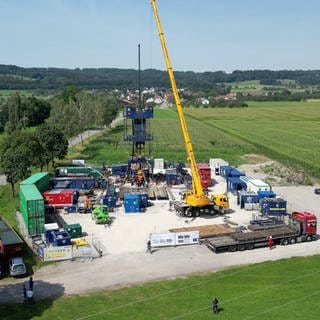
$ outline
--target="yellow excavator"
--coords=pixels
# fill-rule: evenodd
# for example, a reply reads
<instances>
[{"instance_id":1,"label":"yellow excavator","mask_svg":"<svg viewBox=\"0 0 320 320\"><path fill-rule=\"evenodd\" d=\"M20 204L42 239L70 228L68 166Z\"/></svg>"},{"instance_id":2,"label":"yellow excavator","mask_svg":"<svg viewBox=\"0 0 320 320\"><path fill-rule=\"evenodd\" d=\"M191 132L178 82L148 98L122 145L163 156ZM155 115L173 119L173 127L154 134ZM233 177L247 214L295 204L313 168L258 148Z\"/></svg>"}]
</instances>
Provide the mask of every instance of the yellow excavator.
<instances>
[{"instance_id":1,"label":"yellow excavator","mask_svg":"<svg viewBox=\"0 0 320 320\"><path fill-rule=\"evenodd\" d=\"M186 216L190 217L194 216L198 216L202 214L208 214L212 215L217 214L223 214L229 207L229 198L224 194L208 196L203 189L194 154L192 144L187 127L183 111L183 108L177 87L173 70L171 64L162 27L157 6L156 0L151 0L151 3L159 34L161 44L168 73L174 97L186 150L187 156L187 160L190 165L192 177L192 189L185 192L182 198L182 201L173 201L174 209L182 216Z\"/></svg>"}]
</instances>

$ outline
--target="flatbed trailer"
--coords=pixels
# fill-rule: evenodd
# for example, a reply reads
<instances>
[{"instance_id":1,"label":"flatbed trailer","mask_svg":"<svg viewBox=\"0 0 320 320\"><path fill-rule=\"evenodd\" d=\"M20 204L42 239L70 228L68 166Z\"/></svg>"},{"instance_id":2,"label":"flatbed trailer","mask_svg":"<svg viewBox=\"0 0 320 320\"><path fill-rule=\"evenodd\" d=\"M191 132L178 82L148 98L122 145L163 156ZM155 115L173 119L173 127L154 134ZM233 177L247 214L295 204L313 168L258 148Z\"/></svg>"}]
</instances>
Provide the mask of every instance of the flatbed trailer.
<instances>
[{"instance_id":1,"label":"flatbed trailer","mask_svg":"<svg viewBox=\"0 0 320 320\"><path fill-rule=\"evenodd\" d=\"M227 224L211 224L213 225L209 225L193 226L189 227L173 228L168 230L171 232L184 232L195 231L199 231L199 238L201 239L215 237L219 236L228 235L236 232L240 230L237 228L231 227Z\"/></svg>"},{"instance_id":2,"label":"flatbed trailer","mask_svg":"<svg viewBox=\"0 0 320 320\"><path fill-rule=\"evenodd\" d=\"M268 237L272 236L273 242L277 244L283 245L294 244L297 242L311 241L316 239L316 235L308 234L300 235L300 231L294 226L280 226L282 227L272 228L257 231L247 232L236 232L232 234L224 236L208 238L202 241L209 249L216 253L229 251L230 252L240 251L247 250L251 250L258 247L264 247L268 245Z\"/></svg>"}]
</instances>

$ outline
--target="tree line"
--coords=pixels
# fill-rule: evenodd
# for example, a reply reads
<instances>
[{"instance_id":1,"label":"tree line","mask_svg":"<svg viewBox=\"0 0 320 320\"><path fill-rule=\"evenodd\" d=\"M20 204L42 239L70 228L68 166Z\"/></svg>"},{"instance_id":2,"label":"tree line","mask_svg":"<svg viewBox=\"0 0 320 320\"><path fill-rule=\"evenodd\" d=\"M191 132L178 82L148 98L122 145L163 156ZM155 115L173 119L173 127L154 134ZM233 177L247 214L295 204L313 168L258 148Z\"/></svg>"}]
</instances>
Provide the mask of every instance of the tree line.
<instances>
[{"instance_id":1,"label":"tree line","mask_svg":"<svg viewBox=\"0 0 320 320\"><path fill-rule=\"evenodd\" d=\"M59 94L48 100L40 99L33 97L22 97L17 93L12 94L9 98L0 105L0 132L3 132L0 144L0 170L2 174L6 175L7 180L10 184L14 196L14 187L17 182L26 178L30 175L32 171L38 168L41 172L45 166L48 168L55 165L55 159L64 159L68 152L68 142L67 138L73 136L82 132L89 128L100 128L109 125L119 111L115 98L106 94L95 94L86 92L74 87L67 87Z\"/></svg>"},{"instance_id":2,"label":"tree line","mask_svg":"<svg viewBox=\"0 0 320 320\"><path fill-rule=\"evenodd\" d=\"M62 89L67 86L75 86L84 89L137 89L138 70L132 69L102 68L85 68L81 69L51 68L26 68L10 65L0 65L0 89L22 90L27 89L31 90L42 89L55 90ZM281 70L277 71L269 70L248 70L246 71L236 70L230 73L220 71L210 72L176 71L175 74L179 87L187 87L193 90L215 90L219 90L221 83L227 83L252 80L259 80L263 83L271 83L276 80L287 79L295 80L300 85L320 85L320 70ZM141 86L148 87L166 88L170 87L168 76L166 71L151 69L142 70L141 77Z\"/></svg>"}]
</instances>

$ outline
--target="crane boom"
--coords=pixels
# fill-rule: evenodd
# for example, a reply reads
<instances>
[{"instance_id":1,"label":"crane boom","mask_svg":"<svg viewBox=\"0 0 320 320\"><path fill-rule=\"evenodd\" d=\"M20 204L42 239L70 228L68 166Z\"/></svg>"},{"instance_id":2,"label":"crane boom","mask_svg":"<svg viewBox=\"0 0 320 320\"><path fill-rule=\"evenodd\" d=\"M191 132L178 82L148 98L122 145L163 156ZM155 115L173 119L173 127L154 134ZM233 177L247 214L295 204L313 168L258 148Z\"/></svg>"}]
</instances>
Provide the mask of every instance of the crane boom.
<instances>
[{"instance_id":1,"label":"crane boom","mask_svg":"<svg viewBox=\"0 0 320 320\"><path fill-rule=\"evenodd\" d=\"M192 144L187 127L183 111L183 107L181 101L177 87L173 70L171 64L161 23L156 2L156 0L151 0L151 3L157 26L160 40L170 81L174 97L179 119L184 141L187 155L187 159L189 163L191 168L192 178L192 190L185 193L185 201L191 206L195 207L199 207L209 205L210 201L209 197L205 194L203 189L194 154Z\"/></svg>"}]
</instances>

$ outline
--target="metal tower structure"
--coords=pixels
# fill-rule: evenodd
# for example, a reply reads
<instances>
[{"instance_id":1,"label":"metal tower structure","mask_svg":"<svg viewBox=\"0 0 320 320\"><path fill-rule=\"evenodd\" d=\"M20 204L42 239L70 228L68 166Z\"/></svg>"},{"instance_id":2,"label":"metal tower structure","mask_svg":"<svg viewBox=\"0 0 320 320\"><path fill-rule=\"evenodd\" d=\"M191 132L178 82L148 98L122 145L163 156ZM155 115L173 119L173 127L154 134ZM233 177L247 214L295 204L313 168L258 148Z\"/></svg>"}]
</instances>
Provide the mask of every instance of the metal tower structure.
<instances>
[{"instance_id":1,"label":"metal tower structure","mask_svg":"<svg viewBox=\"0 0 320 320\"><path fill-rule=\"evenodd\" d=\"M140 45L138 45L138 69L139 74L138 81L138 93L139 91L138 105L129 105L125 106L123 115L124 117L124 141L132 142L132 150L128 162L127 180L133 183L140 185L144 184L149 176L150 168L150 164L146 156L146 141L153 141L153 136L148 127L148 119L153 119L153 106L143 106L141 87L141 78L140 55Z\"/></svg>"}]
</instances>

